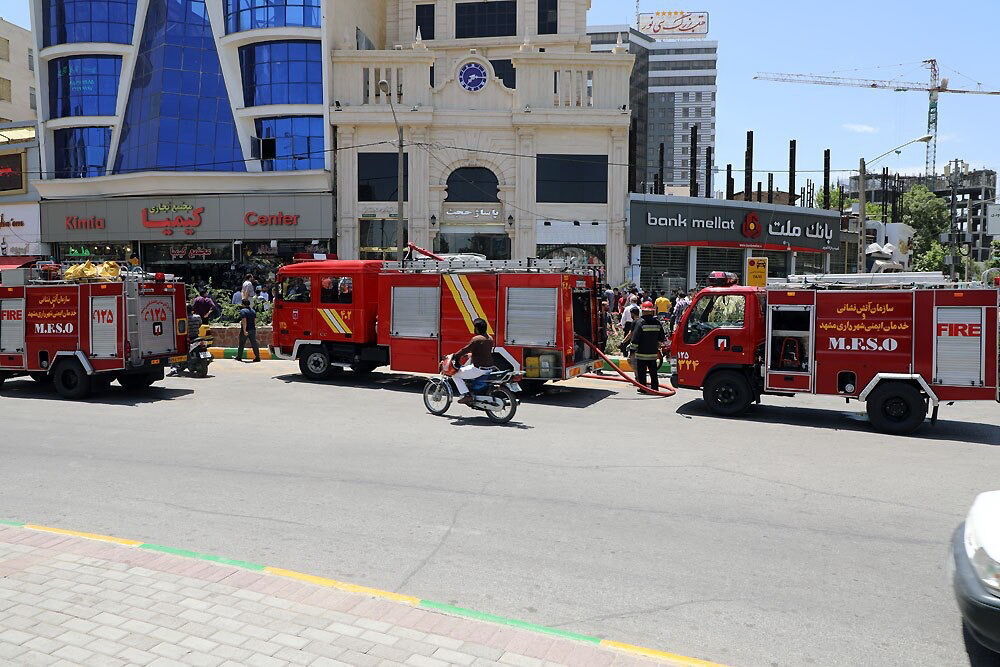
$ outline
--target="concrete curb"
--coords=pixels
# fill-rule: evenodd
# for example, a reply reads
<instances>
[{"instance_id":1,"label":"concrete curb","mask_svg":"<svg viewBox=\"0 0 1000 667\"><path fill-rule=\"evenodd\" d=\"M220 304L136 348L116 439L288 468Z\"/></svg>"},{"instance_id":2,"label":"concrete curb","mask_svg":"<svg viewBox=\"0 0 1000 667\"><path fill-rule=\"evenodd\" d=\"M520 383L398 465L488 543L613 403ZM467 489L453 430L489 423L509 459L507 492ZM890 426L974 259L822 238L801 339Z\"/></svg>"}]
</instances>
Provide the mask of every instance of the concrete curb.
<instances>
[{"instance_id":1,"label":"concrete curb","mask_svg":"<svg viewBox=\"0 0 1000 667\"><path fill-rule=\"evenodd\" d=\"M663 651L548 627L442 603L421 599L411 596L264 565L129 539L0 519L0 524L37 531L64 535L111 543L126 547L155 551L177 556L202 560L258 572L263 572L316 585L374 597L412 606L425 608L452 615L508 626L557 637L610 648L630 654L660 660L670 664L691 667L725 667L720 664Z\"/></svg>"}]
</instances>

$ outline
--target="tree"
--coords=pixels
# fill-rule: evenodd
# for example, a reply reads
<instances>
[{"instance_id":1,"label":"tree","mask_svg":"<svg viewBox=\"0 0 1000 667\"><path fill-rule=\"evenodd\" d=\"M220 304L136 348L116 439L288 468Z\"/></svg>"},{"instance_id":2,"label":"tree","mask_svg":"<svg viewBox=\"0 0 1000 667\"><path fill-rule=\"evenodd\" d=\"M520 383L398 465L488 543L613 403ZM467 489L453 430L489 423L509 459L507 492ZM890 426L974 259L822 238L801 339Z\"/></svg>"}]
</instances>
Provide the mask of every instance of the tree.
<instances>
[{"instance_id":1,"label":"tree","mask_svg":"<svg viewBox=\"0 0 1000 667\"><path fill-rule=\"evenodd\" d=\"M992 255L987 261L985 265L987 269L1000 268L1000 239L992 241L991 247L992 251Z\"/></svg>"},{"instance_id":2,"label":"tree","mask_svg":"<svg viewBox=\"0 0 1000 667\"><path fill-rule=\"evenodd\" d=\"M914 229L914 238L912 252L912 263L914 267L932 267L917 269L922 270L936 271L944 268L943 257L947 254L939 239L940 235L948 231L951 225L949 208L946 201L930 192L925 186L917 185L902 195L902 221ZM937 259L940 251L941 262Z\"/></svg>"},{"instance_id":3,"label":"tree","mask_svg":"<svg viewBox=\"0 0 1000 667\"><path fill-rule=\"evenodd\" d=\"M925 251L918 256L915 254L912 259L911 264L912 269L916 271L943 272L948 271L948 267L945 265L944 260L947 254L946 247L936 240L932 240L929 244Z\"/></svg>"}]
</instances>

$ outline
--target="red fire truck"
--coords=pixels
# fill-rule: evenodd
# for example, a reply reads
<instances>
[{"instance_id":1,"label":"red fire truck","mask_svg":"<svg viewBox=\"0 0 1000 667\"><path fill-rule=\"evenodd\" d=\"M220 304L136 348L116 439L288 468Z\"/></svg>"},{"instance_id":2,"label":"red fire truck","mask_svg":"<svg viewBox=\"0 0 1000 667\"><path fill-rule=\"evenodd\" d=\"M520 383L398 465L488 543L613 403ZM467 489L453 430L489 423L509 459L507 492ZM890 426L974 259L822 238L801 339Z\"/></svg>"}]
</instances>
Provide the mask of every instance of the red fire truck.
<instances>
[{"instance_id":1,"label":"red fire truck","mask_svg":"<svg viewBox=\"0 0 1000 667\"><path fill-rule=\"evenodd\" d=\"M569 379L601 367L602 363L577 335L603 345L606 335L599 313L599 276L592 267L561 260L494 261L471 259L444 260L418 260L399 262L334 260L300 262L279 270L280 292L274 304L272 353L279 358L298 360L301 372L311 379L323 379L345 367L364 374L386 364L396 371L437 373L441 357L464 346L472 336L474 319L485 319L497 343L494 355L497 367L525 374L526 382Z\"/></svg>"},{"instance_id":2,"label":"red fire truck","mask_svg":"<svg viewBox=\"0 0 1000 667\"><path fill-rule=\"evenodd\" d=\"M60 396L71 399L85 398L93 389L110 384L116 378L124 388L142 389L163 378L170 358L187 350L186 296L183 283L164 281L162 274L122 273L118 279L65 280L53 279L60 274L31 268L3 271L0 277L0 385L8 378L28 375L42 383L53 382Z\"/></svg>"},{"instance_id":3,"label":"red fire truck","mask_svg":"<svg viewBox=\"0 0 1000 667\"><path fill-rule=\"evenodd\" d=\"M679 322L672 341L676 386L703 390L704 399L714 413L729 416L740 414L763 395L789 396L799 393L837 396L865 402L871 424L884 433L910 433L922 424L931 405L933 423L937 419L939 403L963 400L1000 400L998 376L998 310L1000 290L983 284L948 283L940 274L901 274L793 276L786 282L759 288L738 286L734 274L713 274L710 287L702 290Z\"/></svg>"}]
</instances>

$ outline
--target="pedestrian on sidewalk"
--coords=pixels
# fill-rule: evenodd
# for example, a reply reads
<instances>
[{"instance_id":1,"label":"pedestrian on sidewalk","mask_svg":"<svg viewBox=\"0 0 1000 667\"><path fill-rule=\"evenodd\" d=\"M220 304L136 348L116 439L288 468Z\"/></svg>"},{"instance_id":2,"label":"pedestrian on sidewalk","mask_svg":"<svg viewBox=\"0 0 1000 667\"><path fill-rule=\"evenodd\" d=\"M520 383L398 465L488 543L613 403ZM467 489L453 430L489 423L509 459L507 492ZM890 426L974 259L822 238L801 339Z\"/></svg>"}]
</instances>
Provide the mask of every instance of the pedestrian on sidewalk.
<instances>
[{"instance_id":1,"label":"pedestrian on sidewalk","mask_svg":"<svg viewBox=\"0 0 1000 667\"><path fill-rule=\"evenodd\" d=\"M248 300L252 302L256 295L256 291L254 281L252 274L247 273L241 288L242 300Z\"/></svg>"},{"instance_id":2,"label":"pedestrian on sidewalk","mask_svg":"<svg viewBox=\"0 0 1000 667\"><path fill-rule=\"evenodd\" d=\"M628 347L626 341L633 328L634 324L640 317L640 310L638 304L638 297L634 295L629 297L628 305L623 308L619 324L625 338L621 345L620 351L622 355L629 356Z\"/></svg>"},{"instance_id":3,"label":"pedestrian on sidewalk","mask_svg":"<svg viewBox=\"0 0 1000 667\"><path fill-rule=\"evenodd\" d=\"M631 335L626 337L626 341L631 343L634 354L637 381L645 387L650 387L655 391L659 391L658 372L658 361L660 357L660 347L666 338L662 325L656 317L654 303L647 301L641 305L642 317L634 324ZM647 385L647 372L650 377L650 381ZM641 393L645 390L640 387L637 391Z\"/></svg>"},{"instance_id":4,"label":"pedestrian on sidewalk","mask_svg":"<svg viewBox=\"0 0 1000 667\"><path fill-rule=\"evenodd\" d=\"M255 356L252 363L261 362L261 357L256 335L256 314L249 299L243 299L240 313L241 329L237 354L236 358L238 362L243 362L243 354L246 343L249 339Z\"/></svg>"}]
</instances>

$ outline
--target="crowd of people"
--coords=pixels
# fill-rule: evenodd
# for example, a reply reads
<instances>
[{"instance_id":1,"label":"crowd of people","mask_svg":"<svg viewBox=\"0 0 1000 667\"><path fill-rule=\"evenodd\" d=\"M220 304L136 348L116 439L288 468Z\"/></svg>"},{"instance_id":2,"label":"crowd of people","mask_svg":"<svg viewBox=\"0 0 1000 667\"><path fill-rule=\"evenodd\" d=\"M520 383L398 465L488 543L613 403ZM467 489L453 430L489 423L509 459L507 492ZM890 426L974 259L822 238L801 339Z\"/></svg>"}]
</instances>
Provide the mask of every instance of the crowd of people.
<instances>
[{"instance_id":1,"label":"crowd of people","mask_svg":"<svg viewBox=\"0 0 1000 667\"><path fill-rule=\"evenodd\" d=\"M646 290L634 285L623 288L614 288L605 284L601 307L605 325L610 333L621 336L618 352L628 358L640 384L655 391L659 389L658 370L663 361L667 340L677 322L691 304L696 290L685 292L675 289L669 296L666 290Z\"/></svg>"}]
</instances>

